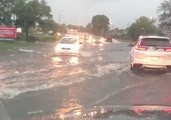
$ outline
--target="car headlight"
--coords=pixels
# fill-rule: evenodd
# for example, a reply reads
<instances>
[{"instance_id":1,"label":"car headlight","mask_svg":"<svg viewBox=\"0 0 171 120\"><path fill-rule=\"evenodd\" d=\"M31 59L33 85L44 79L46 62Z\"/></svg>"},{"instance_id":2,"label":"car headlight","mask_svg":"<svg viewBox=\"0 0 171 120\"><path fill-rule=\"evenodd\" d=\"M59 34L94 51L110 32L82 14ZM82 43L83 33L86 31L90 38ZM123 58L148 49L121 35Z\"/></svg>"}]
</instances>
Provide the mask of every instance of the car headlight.
<instances>
[{"instance_id":1,"label":"car headlight","mask_svg":"<svg viewBox=\"0 0 171 120\"><path fill-rule=\"evenodd\" d=\"M102 38L101 37L100 42L103 42L105 40Z\"/></svg>"}]
</instances>

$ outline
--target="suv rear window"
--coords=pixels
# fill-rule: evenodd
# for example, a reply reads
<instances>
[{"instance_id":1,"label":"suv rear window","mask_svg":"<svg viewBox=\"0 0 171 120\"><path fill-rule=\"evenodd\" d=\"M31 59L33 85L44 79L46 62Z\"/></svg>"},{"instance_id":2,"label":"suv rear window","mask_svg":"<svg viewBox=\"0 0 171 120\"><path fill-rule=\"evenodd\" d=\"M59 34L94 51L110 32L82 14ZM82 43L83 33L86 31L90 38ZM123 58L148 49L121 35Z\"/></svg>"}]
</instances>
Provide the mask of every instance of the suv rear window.
<instances>
[{"instance_id":1,"label":"suv rear window","mask_svg":"<svg viewBox=\"0 0 171 120\"><path fill-rule=\"evenodd\" d=\"M149 46L162 47L171 47L170 40L169 39L161 38L145 38L141 40L140 46Z\"/></svg>"},{"instance_id":2,"label":"suv rear window","mask_svg":"<svg viewBox=\"0 0 171 120\"><path fill-rule=\"evenodd\" d=\"M75 38L63 38L60 42L60 43L69 44L75 44L78 40Z\"/></svg>"}]
</instances>

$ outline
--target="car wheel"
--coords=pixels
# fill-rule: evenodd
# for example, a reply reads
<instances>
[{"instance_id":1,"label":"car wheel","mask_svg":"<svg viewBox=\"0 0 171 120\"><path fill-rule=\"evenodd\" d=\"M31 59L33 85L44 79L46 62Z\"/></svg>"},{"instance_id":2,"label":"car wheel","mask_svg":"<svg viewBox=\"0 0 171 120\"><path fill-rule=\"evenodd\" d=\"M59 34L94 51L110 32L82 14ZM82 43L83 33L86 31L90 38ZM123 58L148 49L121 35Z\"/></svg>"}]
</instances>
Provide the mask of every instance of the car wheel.
<instances>
[{"instance_id":1,"label":"car wheel","mask_svg":"<svg viewBox=\"0 0 171 120\"><path fill-rule=\"evenodd\" d=\"M167 71L167 69L160 69L159 71L162 73L166 73Z\"/></svg>"},{"instance_id":2,"label":"car wheel","mask_svg":"<svg viewBox=\"0 0 171 120\"><path fill-rule=\"evenodd\" d=\"M136 70L136 68L134 67L130 67L130 70L133 72L137 71Z\"/></svg>"},{"instance_id":3,"label":"car wheel","mask_svg":"<svg viewBox=\"0 0 171 120\"><path fill-rule=\"evenodd\" d=\"M136 67L132 65L130 65L130 70L135 73L136 72L140 71L140 68Z\"/></svg>"}]
</instances>

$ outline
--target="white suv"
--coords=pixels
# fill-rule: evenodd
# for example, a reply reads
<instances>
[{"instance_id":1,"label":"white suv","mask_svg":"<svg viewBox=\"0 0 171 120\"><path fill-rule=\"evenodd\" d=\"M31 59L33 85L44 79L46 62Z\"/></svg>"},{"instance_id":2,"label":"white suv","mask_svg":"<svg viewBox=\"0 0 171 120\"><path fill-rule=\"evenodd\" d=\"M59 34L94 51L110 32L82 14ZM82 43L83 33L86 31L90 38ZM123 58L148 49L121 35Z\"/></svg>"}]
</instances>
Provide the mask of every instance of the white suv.
<instances>
[{"instance_id":1,"label":"white suv","mask_svg":"<svg viewBox=\"0 0 171 120\"><path fill-rule=\"evenodd\" d=\"M130 69L134 71L138 69L144 68L153 69L158 69L163 70L170 69L171 67L171 42L169 38L168 37L154 36L140 36L136 42L136 43L133 47L130 53Z\"/></svg>"}]
</instances>

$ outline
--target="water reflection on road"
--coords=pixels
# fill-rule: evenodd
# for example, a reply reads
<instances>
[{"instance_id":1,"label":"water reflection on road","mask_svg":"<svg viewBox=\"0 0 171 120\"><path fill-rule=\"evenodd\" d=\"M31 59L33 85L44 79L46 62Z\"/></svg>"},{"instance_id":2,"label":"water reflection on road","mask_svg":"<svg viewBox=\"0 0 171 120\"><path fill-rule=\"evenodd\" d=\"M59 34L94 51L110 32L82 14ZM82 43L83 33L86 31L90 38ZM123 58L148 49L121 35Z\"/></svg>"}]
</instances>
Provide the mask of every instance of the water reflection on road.
<instances>
[{"instance_id":1,"label":"water reflection on road","mask_svg":"<svg viewBox=\"0 0 171 120\"><path fill-rule=\"evenodd\" d=\"M0 91L1 89L0 95L0 99L12 99L19 95L27 93L31 93L33 91L37 91L51 89L55 87L68 86L85 81L91 80L95 77L101 77L112 72L124 67L126 64L117 63L117 59L112 59L119 47L112 53L108 54L106 51L110 50L113 45L104 44L103 46L92 46L88 45L82 50L78 56L74 55L60 55L54 56L56 55L50 56L54 53L47 48L52 48L46 46L42 47L47 49L41 49L40 46L36 49L33 50L36 52L28 52L27 54L20 51L12 52L13 56L6 55L0 58L1 62L0 63ZM38 55L36 51L42 51Z\"/></svg>"},{"instance_id":2,"label":"water reflection on road","mask_svg":"<svg viewBox=\"0 0 171 120\"><path fill-rule=\"evenodd\" d=\"M56 56L52 57L52 59L55 65L56 64L65 64L63 65L69 64L67 65L71 64L72 66L72 64L76 65L79 64L80 60L79 62L79 57L77 56L68 56L64 55L66 56Z\"/></svg>"},{"instance_id":3,"label":"water reflection on road","mask_svg":"<svg viewBox=\"0 0 171 120\"><path fill-rule=\"evenodd\" d=\"M40 56L35 57L35 59L29 58L30 54L31 56L35 53L29 53L27 57L21 58L21 60L17 62L14 61L16 60L12 60L8 63L4 64L4 63L0 64L0 74L1 72L0 81L0 88L1 92L0 95L0 99L11 99L21 94L34 91L38 91L48 89L50 89L57 86L66 86L83 81L84 79L76 75L82 74L85 72L79 64L81 63L78 56L60 56L50 57L45 59L40 58ZM22 57L18 54L14 56L18 57ZM23 60L25 64L21 63ZM41 55L44 56L44 54Z\"/></svg>"}]
</instances>

